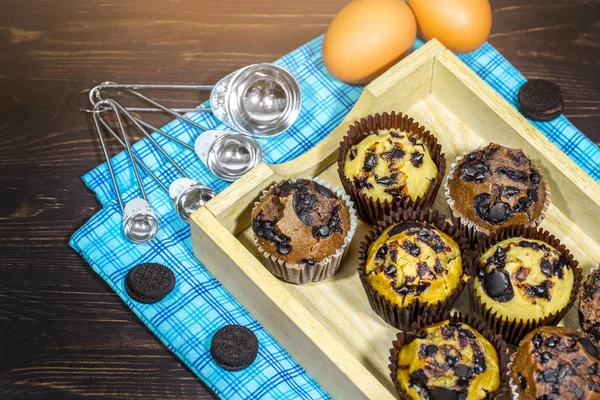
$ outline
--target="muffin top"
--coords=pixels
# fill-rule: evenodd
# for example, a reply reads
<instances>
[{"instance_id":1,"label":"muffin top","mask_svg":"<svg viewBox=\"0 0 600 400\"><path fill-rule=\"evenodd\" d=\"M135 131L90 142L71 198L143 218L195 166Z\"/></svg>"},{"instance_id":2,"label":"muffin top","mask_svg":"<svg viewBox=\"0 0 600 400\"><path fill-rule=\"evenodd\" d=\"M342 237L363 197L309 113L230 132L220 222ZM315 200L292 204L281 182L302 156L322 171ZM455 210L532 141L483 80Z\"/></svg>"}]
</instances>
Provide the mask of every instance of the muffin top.
<instances>
[{"instance_id":1,"label":"muffin top","mask_svg":"<svg viewBox=\"0 0 600 400\"><path fill-rule=\"evenodd\" d=\"M546 243L541 241L517 237L504 240L491 247L479 258L477 276L474 280L475 291L486 308L495 310L498 317L503 317L509 320L528 320L546 317L563 309L569 302L574 282L574 275L570 266L558 251Z\"/></svg>"},{"instance_id":2,"label":"muffin top","mask_svg":"<svg viewBox=\"0 0 600 400\"><path fill-rule=\"evenodd\" d=\"M425 195L430 184L438 174L438 170L426 145L419 139L404 132L400 133L393 130L382 130L374 134L365 136L360 142L348 149L344 164L344 174L355 186L361 192L375 199L386 201L399 200L405 197L409 197L414 200Z\"/></svg>"},{"instance_id":3,"label":"muffin top","mask_svg":"<svg viewBox=\"0 0 600 400\"><path fill-rule=\"evenodd\" d=\"M579 308L581 325L583 330L589 333L599 341L600 341L600 267L590 273L583 287L583 290L581 294L580 304Z\"/></svg>"},{"instance_id":4,"label":"muffin top","mask_svg":"<svg viewBox=\"0 0 600 400\"><path fill-rule=\"evenodd\" d=\"M453 208L464 217L486 230L491 231L495 230L502 226L515 225L528 225L539 217L543 209L546 195L544 184L539 173L532 165L531 161L521 150L507 148L491 142L487 147L471 152L462 159L455 168L453 177L449 182L450 197L454 202Z\"/></svg>"},{"instance_id":5,"label":"muffin top","mask_svg":"<svg viewBox=\"0 0 600 400\"><path fill-rule=\"evenodd\" d=\"M252 215L252 228L259 243L269 253L290 263L311 266L325 258L332 255L341 248L350 227L350 215L347 205L341 200L329 189L311 180L299 179L294 182L290 181L283 181L274 186L266 195L260 205L256 207Z\"/></svg>"},{"instance_id":6,"label":"muffin top","mask_svg":"<svg viewBox=\"0 0 600 400\"><path fill-rule=\"evenodd\" d=\"M369 247L365 268L365 274L370 285L393 304L400 306L407 306L417 301L432 303L443 301L452 293L459 284L463 275L462 260L459 246L452 238L432 226L419 222L405 222L389 226Z\"/></svg>"},{"instance_id":7,"label":"muffin top","mask_svg":"<svg viewBox=\"0 0 600 400\"><path fill-rule=\"evenodd\" d=\"M400 349L397 362L397 379L400 386L412 399L443 400L465 400L486 399L488 395L498 389L500 385L500 371L498 355L492 344L476 330L464 323L455 323L447 320L440 323L423 328L414 340Z\"/></svg>"},{"instance_id":8,"label":"muffin top","mask_svg":"<svg viewBox=\"0 0 600 400\"><path fill-rule=\"evenodd\" d=\"M577 400L596 399L600 398L600 349L587 334L565 327L557 327L543 326L527 334L520 343L514 358L514 363L511 369L512 380L519 394L525 399L546 399Z\"/></svg>"}]
</instances>

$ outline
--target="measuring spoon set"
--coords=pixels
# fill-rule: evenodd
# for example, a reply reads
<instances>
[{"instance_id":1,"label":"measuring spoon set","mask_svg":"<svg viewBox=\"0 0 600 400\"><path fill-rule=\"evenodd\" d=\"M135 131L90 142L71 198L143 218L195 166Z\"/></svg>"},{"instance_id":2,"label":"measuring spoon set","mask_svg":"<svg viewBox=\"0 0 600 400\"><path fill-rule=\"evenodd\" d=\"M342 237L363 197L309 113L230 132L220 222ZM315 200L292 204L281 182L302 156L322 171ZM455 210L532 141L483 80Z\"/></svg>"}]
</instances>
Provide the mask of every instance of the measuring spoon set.
<instances>
[{"instance_id":1,"label":"measuring spoon set","mask_svg":"<svg viewBox=\"0 0 600 400\"><path fill-rule=\"evenodd\" d=\"M216 192L193 179L173 160L151 135L152 131L195 153L214 175L225 181L234 181L257 165L262 161L262 150L255 137L269 138L284 132L293 124L299 115L301 104L301 95L298 83L288 71L273 64L253 64L229 74L214 85L120 84L113 82L104 82L89 90L88 97L93 109L79 108L92 114L95 127L107 164L110 176L122 214L122 227L125 238L138 244L149 241L158 233L158 221L148 198L138 169L138 165L169 194L176 212L183 221L188 222L191 214L215 196ZM181 176L166 186L132 150L124 122L124 118L148 139L164 158L175 167ZM140 189L141 196L133 199L124 204L106 146L105 137L106 133L110 134L126 151L131 163L135 178ZM210 107L184 108L167 107L139 91L166 90L187 90L210 91ZM180 121L201 131L193 146L144 121L132 113L153 113L157 112L169 114ZM232 130L211 130L195 122L185 115L188 112L210 112ZM149 104L152 107L125 107L113 99L123 91ZM117 123L118 133L110 126L104 117L108 113L114 115ZM102 96L109 90L114 94L110 99Z\"/></svg>"}]
</instances>

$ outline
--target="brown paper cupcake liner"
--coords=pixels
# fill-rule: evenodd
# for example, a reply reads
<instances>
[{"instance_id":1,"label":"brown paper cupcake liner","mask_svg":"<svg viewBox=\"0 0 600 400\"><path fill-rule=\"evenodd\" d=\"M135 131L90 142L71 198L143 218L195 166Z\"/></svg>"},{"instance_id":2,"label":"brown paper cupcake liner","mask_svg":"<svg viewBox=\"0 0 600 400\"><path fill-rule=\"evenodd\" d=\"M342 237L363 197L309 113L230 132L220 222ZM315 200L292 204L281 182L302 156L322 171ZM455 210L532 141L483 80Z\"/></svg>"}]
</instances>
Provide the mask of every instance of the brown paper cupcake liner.
<instances>
[{"instance_id":1,"label":"brown paper cupcake liner","mask_svg":"<svg viewBox=\"0 0 600 400\"><path fill-rule=\"evenodd\" d=\"M410 344L416 337L418 333L421 329L439 322L447 320L457 323L465 323L477 331L492 344L497 353L500 373L500 385L498 389L489 395L490 400L499 399L509 393L509 371L507 366L509 350L506 343L502 337L489 330L483 322L471 316L458 313L451 315L449 311L445 311L435 314L430 314L419 317L411 326L411 329L397 334L396 340L393 341L389 359L390 363L390 375L397 391L401 398L406 399L411 399L408 395L401 387L396 379L397 373L397 363L398 355L403 346Z\"/></svg>"},{"instance_id":2,"label":"brown paper cupcake liner","mask_svg":"<svg viewBox=\"0 0 600 400\"><path fill-rule=\"evenodd\" d=\"M501 335L509 343L517 345L526 334L540 326L553 326L558 324L573 305L577 299L582 282L583 274L572 254L554 235L542 229L519 226L511 226L496 232L479 244L473 254L472 266L476 269L479 262L479 257L488 249L497 243L509 238L516 237L542 241L550 245L562 255L572 270L574 275L573 287L569 301L561 310L542 318L529 320L512 321L500 316L492 309L485 306L475 291L474 279L470 282L468 290L473 311L487 324L489 328Z\"/></svg>"},{"instance_id":3,"label":"brown paper cupcake liner","mask_svg":"<svg viewBox=\"0 0 600 400\"><path fill-rule=\"evenodd\" d=\"M462 224L465 233L469 239L473 247L484 240L494 232L479 226L479 225L465 216L456 208L454 199L450 195L450 189L449 185L454 176L457 166L464 157L474 151L483 149L480 145L477 149L469 151L465 151L462 155L457 157L455 161L450 166L450 170L444 182L444 193L451 212L452 221L458 224ZM539 217L532 221L526 226L535 228L539 226L545 217L551 202L551 197L550 186L548 182L544 177L542 169L538 167L535 163L531 162L533 167L540 173L540 181L544 184L545 192L545 201Z\"/></svg>"},{"instance_id":4,"label":"brown paper cupcake liner","mask_svg":"<svg viewBox=\"0 0 600 400\"><path fill-rule=\"evenodd\" d=\"M467 240L462 234L459 228L450 224L445 221L445 216L437 211L409 208L404 210L395 211L385 217L368 233L360 244L359 255L359 276L372 309L376 313L389 324L401 330L409 328L411 323L415 321L420 315L440 313L450 308L455 300L460 294L470 278L474 275L475 269L471 263L472 259ZM443 301L433 304L417 301L405 307L392 304L389 300L377 292L371 285L366 276L365 268L369 247L382 233L385 229L394 224L407 221L418 221L430 224L454 239L460 248L463 262L463 278L453 292Z\"/></svg>"},{"instance_id":5,"label":"brown paper cupcake liner","mask_svg":"<svg viewBox=\"0 0 600 400\"><path fill-rule=\"evenodd\" d=\"M345 203L348 208L350 217L350 227L347 233L341 248L337 250L334 254L319 261L312 266L308 267L302 264L290 263L268 252L260 243L255 234L254 238L255 244L264 262L267 269L273 274L289 283L302 284L324 280L334 275L341 265L344 258L348 251L349 245L356 230L357 222L356 212L353 203L348 195L340 188L336 187L321 179L308 177L307 180L312 180L324 186L334 192L339 199ZM263 192L258 201L254 203L252 214L263 201L266 196L279 182ZM291 179L293 183L297 179Z\"/></svg>"},{"instance_id":6,"label":"brown paper cupcake liner","mask_svg":"<svg viewBox=\"0 0 600 400\"><path fill-rule=\"evenodd\" d=\"M580 327L581 330L591 335L588 328L588 330L584 329L584 323L585 319L581 311L581 302L583 298L583 284L585 283L582 283L582 287L580 296L578 304L578 316ZM600 268L600 263L597 263L595 266L590 269L588 276L589 277L585 279L588 280L592 273Z\"/></svg>"},{"instance_id":7,"label":"brown paper cupcake liner","mask_svg":"<svg viewBox=\"0 0 600 400\"><path fill-rule=\"evenodd\" d=\"M390 114L386 113L370 115L351 125L346 135L341 143L338 158L338 171L343 187L355 203L359 217L365 221L373 224L392 212L411 207L420 207L427 208L432 205L445 174L446 159L441 147L436 138L432 133L409 116L394 112ZM353 183L344 174L345 157L348 149L359 142L368 135L387 129L395 129L412 135L423 142L428 148L433 161L438 169L438 174L430 184L425 194L415 200L405 195L401 200L383 201L371 197L358 190Z\"/></svg>"},{"instance_id":8,"label":"brown paper cupcake liner","mask_svg":"<svg viewBox=\"0 0 600 400\"><path fill-rule=\"evenodd\" d=\"M519 389L517 382L515 382L512 372L512 367L513 367L516 356L516 352L510 356L508 366L509 386L512 397L513 400L517 400L520 398Z\"/></svg>"}]
</instances>

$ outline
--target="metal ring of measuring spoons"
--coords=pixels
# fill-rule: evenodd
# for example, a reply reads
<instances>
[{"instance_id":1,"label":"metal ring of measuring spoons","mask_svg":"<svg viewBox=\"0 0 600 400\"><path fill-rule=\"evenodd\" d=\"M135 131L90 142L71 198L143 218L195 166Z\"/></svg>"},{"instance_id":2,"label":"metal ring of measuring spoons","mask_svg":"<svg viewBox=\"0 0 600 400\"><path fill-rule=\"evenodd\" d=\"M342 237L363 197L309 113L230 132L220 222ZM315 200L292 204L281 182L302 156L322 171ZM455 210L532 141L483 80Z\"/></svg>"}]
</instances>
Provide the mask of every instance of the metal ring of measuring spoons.
<instances>
[{"instance_id":1,"label":"metal ring of measuring spoons","mask_svg":"<svg viewBox=\"0 0 600 400\"><path fill-rule=\"evenodd\" d=\"M198 124L180 113L164 106L145 96L131 89L127 89L127 91L158 107L157 109L168 113L172 115L176 118L197 128L212 136L227 138L244 135L243 134L230 131L224 131L208 130L208 128ZM231 175L214 170L206 163L209 168L215 175L224 180L229 181L233 181L256 166L262 159L262 151L259 145L254 139L250 138L243 142L245 148L236 149L236 153L248 153L261 155L261 157L248 160L248 164L244 165L242 174ZM194 151L199 158L203 159L202 154L202 150L205 146L203 142L205 137L201 135L196 139L196 143L193 147L188 144L132 115L129 115L132 121L151 129L160 134L174 141L189 150ZM89 93L89 98L92 103L104 100L100 95L102 88L128 86L130 85L118 85L112 82L105 82L92 89ZM226 164L231 162L233 163L238 160L228 160L225 154L217 154L216 157ZM147 110L136 108L122 108L126 111L135 110ZM232 142L239 142L232 138ZM229 169L226 166L225 170ZM100 112L105 110L98 110Z\"/></svg>"},{"instance_id":2,"label":"metal ring of measuring spoons","mask_svg":"<svg viewBox=\"0 0 600 400\"><path fill-rule=\"evenodd\" d=\"M134 198L124 205L108 152L104 140L104 135L100 123L101 118L97 112L93 114L95 125L107 164L111 178L122 213L122 224L125 237L129 240L136 243L142 243L150 241L156 234L158 230L158 222L154 212L148 201L144 186L138 171L128 138L123 125L120 114L115 102L109 100L105 100L94 105L99 109L108 108L113 110L116 117L121 135L132 165L133 170L143 198Z\"/></svg>"},{"instance_id":3,"label":"metal ring of measuring spoons","mask_svg":"<svg viewBox=\"0 0 600 400\"><path fill-rule=\"evenodd\" d=\"M180 173L184 177L174 180L168 188L167 188L156 175L151 172L144 162L134 155L136 162L140 164L159 185L168 193L172 200L175 209L179 217L185 222L189 222L189 218L192 212L202 206L216 195L215 191L205 186L190 178L187 174L166 152L156 141L136 120L134 116L117 103L114 102L116 109L130 119L134 126L135 126ZM106 130L110 132L113 136L118 137L104 120L100 118Z\"/></svg>"}]
</instances>

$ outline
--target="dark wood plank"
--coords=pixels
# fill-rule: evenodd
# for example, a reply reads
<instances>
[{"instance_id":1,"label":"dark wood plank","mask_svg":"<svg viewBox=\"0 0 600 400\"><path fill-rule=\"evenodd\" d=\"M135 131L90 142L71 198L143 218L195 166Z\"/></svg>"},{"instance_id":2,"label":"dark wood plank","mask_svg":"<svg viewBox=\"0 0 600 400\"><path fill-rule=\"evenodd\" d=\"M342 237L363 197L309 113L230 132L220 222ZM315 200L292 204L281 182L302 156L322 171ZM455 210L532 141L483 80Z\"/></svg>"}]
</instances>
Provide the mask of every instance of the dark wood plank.
<instances>
[{"instance_id":1,"label":"dark wood plank","mask_svg":"<svg viewBox=\"0 0 600 400\"><path fill-rule=\"evenodd\" d=\"M95 197L78 178L103 160L85 115L72 110L73 95L94 83L108 79L133 82L212 82L245 64L274 60L324 31L332 17L347 1L341 0L306 0L302 2L269 0L147 2L142 0L90 2L32 0L28 2L4 0L0 17L0 294L0 399L66 399L86 397L130 399L213 398L210 390L171 354L138 320L88 265L66 245L70 235L100 208ZM493 0L494 24L491 42L528 77L554 78L565 91L566 115L593 140L600 143L600 90L598 76L600 60L600 1L572 0Z\"/></svg>"}]
</instances>

